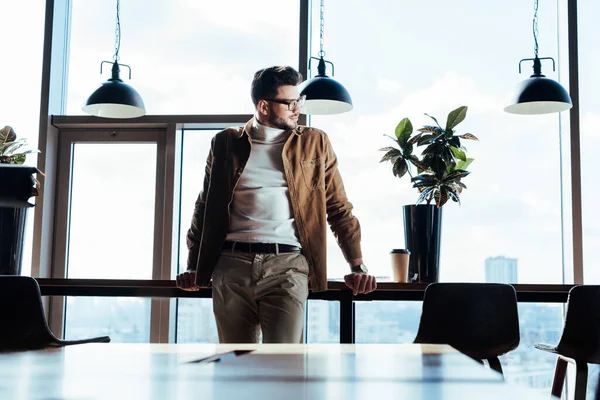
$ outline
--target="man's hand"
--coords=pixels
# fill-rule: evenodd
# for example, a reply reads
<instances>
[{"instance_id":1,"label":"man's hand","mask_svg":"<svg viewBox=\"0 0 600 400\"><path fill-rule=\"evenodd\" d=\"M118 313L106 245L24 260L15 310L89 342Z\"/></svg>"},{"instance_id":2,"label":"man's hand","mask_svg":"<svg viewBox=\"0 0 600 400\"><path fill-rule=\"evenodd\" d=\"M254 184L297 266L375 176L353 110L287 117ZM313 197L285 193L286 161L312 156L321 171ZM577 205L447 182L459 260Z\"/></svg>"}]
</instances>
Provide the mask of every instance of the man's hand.
<instances>
[{"instance_id":1,"label":"man's hand","mask_svg":"<svg viewBox=\"0 0 600 400\"><path fill-rule=\"evenodd\" d=\"M349 288L353 289L353 295L370 293L376 289L377 285L375 276L370 275L363 273L352 273L344 276L345 283Z\"/></svg>"},{"instance_id":2,"label":"man's hand","mask_svg":"<svg viewBox=\"0 0 600 400\"><path fill-rule=\"evenodd\" d=\"M196 271L186 271L176 276L176 281L177 287L183 290L190 291L195 291L199 290L199 286L197 286L195 282L196 276Z\"/></svg>"}]
</instances>

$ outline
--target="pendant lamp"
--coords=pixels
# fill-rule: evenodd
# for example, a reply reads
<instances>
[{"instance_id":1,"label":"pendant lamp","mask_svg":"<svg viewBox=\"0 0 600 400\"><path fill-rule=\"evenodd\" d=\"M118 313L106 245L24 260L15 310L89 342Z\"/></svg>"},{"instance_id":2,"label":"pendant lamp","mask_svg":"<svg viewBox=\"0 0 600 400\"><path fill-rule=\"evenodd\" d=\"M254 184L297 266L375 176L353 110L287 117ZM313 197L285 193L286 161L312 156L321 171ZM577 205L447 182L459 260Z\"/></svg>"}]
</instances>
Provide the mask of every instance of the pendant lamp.
<instances>
[{"instance_id":1,"label":"pendant lamp","mask_svg":"<svg viewBox=\"0 0 600 400\"><path fill-rule=\"evenodd\" d=\"M521 63L524 61L533 61L533 75L529 78L519 83L510 99L508 104L504 109L507 113L530 115L554 113L569 110L572 106L572 101L567 91L557 82L544 76L541 72L541 60L548 59L552 60L553 68L555 72L555 61L550 57L538 58L538 23L537 19L538 5L538 0L534 0L534 8L533 31L535 46L535 58L523 59L519 61L519 73L521 73Z\"/></svg>"},{"instance_id":2,"label":"pendant lamp","mask_svg":"<svg viewBox=\"0 0 600 400\"><path fill-rule=\"evenodd\" d=\"M324 0L320 1L320 45L319 58L314 57L310 57L309 62L309 71L311 68L311 61L314 59L319 61L317 69L318 73L315 77L302 83L299 87L300 94L306 96L306 102L301 112L306 114L321 115L327 115L343 113L352 110L353 106L351 96L344 86L335 80L326 75L326 63L331 64L333 77L334 73L334 64L324 59L325 55L323 48L324 18Z\"/></svg>"},{"instance_id":3,"label":"pendant lamp","mask_svg":"<svg viewBox=\"0 0 600 400\"><path fill-rule=\"evenodd\" d=\"M109 118L134 118L143 116L146 112L143 100L136 90L123 82L120 78L120 70L119 66L123 66L129 68L129 79L131 79L131 68L127 65L118 63L120 58L119 54L121 34L119 13L120 11L120 0L117 0L116 33L115 52L112 62L106 61L101 61L101 71L104 63L112 64L112 75L110 79L99 87L88 99L85 106L83 107L83 111L94 116Z\"/></svg>"}]
</instances>

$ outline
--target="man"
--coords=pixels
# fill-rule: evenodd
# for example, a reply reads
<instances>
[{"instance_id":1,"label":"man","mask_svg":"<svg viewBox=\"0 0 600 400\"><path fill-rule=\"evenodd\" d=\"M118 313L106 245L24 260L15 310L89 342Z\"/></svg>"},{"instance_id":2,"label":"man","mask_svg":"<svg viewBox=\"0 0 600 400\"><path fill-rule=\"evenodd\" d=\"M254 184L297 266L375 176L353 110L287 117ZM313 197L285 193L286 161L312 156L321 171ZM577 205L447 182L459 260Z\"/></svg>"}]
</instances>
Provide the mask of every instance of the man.
<instances>
[{"instance_id":1,"label":"man","mask_svg":"<svg viewBox=\"0 0 600 400\"><path fill-rule=\"evenodd\" d=\"M184 290L196 290L200 287L208 287L212 278L213 306L220 343L257 343L261 328L263 343L298 343L302 339L304 309L309 287L314 291L327 290L326 253L326 223L330 226L349 265L351 273L345 276L345 281L355 294L372 292L376 287L375 277L368 274L362 260L359 221L351 215L352 205L347 199L337 164L337 158L325 133L317 129L297 125L299 112L305 100L299 93L297 86L303 78L293 67L267 67L257 72L252 83L251 96L256 109L255 117L242 127L225 129L213 138L206 165L204 185L196 203L191 226L187 236L189 251L188 270L177 276L177 286Z\"/></svg>"}]
</instances>

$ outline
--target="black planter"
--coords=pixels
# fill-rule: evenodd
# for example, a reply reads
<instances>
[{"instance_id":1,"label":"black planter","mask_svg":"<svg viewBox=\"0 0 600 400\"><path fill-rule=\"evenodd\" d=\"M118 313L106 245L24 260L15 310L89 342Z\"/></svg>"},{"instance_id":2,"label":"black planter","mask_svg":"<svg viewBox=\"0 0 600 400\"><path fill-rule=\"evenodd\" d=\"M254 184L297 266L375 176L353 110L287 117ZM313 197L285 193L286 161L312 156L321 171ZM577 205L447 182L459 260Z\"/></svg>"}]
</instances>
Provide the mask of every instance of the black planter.
<instances>
[{"instance_id":1,"label":"black planter","mask_svg":"<svg viewBox=\"0 0 600 400\"><path fill-rule=\"evenodd\" d=\"M403 207L405 239L405 246L411 253L409 264L409 281L414 282L439 282L439 267L441 243L442 213L442 208L438 208L434 205L407 205Z\"/></svg>"},{"instance_id":2,"label":"black planter","mask_svg":"<svg viewBox=\"0 0 600 400\"><path fill-rule=\"evenodd\" d=\"M0 169L0 275L20 275L22 266L23 246L28 208L33 206L28 200L34 193L35 180L32 175L39 172L35 167L20 165L11 165L1 164Z\"/></svg>"},{"instance_id":3,"label":"black planter","mask_svg":"<svg viewBox=\"0 0 600 400\"><path fill-rule=\"evenodd\" d=\"M23 250L23 246L26 220L28 209L22 208L0 207L0 275L20 275L21 273Z\"/></svg>"}]
</instances>

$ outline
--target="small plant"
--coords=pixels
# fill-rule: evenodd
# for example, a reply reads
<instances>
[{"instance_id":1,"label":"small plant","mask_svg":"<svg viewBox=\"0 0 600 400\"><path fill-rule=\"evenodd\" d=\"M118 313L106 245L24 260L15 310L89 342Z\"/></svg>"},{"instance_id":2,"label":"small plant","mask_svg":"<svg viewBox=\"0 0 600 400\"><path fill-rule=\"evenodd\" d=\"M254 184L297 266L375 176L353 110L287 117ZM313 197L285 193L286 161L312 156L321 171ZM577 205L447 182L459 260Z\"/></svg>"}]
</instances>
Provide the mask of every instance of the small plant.
<instances>
[{"instance_id":1,"label":"small plant","mask_svg":"<svg viewBox=\"0 0 600 400\"><path fill-rule=\"evenodd\" d=\"M455 127L465 119L467 111L467 106L462 106L449 113L445 128L441 127L436 118L426 114L434 121L436 125L426 125L419 129L413 134L413 127L409 119L405 118L400 121L395 130L395 138L388 135L399 147L386 147L379 150L386 152L380 162L391 161L394 175L401 179L408 172L414 187L419 190L420 195L416 203L418 204L425 201L429 204L434 200L438 208L442 207L449 198L456 202L460 203L460 195L466 186L460 181L471 173L466 170L474 159L466 157L466 150L461 144L461 139L474 140L478 141L477 137L470 133L455 135ZM417 147L424 146L420 158L413 153L415 143ZM417 170L417 175L413 176L410 170L411 163Z\"/></svg>"},{"instance_id":2,"label":"small plant","mask_svg":"<svg viewBox=\"0 0 600 400\"><path fill-rule=\"evenodd\" d=\"M0 130L0 164L23 164L26 159L26 155L30 153L39 152L39 150L31 149L26 138L18 139L15 132L11 126L6 126Z\"/></svg>"}]
</instances>

